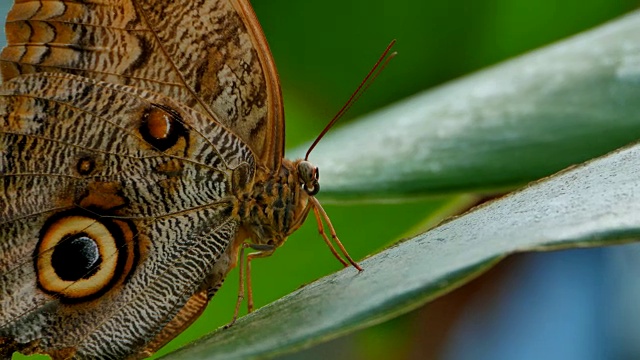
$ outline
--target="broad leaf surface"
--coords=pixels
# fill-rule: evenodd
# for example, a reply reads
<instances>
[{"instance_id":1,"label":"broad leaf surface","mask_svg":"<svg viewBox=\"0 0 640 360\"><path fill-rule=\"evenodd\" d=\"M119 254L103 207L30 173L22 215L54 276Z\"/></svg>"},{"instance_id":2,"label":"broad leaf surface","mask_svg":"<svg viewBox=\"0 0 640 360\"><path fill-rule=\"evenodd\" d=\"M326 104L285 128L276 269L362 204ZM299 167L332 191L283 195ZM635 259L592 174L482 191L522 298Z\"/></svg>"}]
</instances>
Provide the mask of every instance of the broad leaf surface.
<instances>
[{"instance_id":1,"label":"broad leaf surface","mask_svg":"<svg viewBox=\"0 0 640 360\"><path fill-rule=\"evenodd\" d=\"M230 329L217 331L204 339L173 353L169 358L207 359L216 358L242 358L272 355L331 338L409 311L473 278L508 254L522 251L610 245L640 238L640 145L634 145L545 179L495 201L478 207L427 232L390 248L363 261L364 272L348 268L319 280L241 319Z\"/></svg>"}]
</instances>

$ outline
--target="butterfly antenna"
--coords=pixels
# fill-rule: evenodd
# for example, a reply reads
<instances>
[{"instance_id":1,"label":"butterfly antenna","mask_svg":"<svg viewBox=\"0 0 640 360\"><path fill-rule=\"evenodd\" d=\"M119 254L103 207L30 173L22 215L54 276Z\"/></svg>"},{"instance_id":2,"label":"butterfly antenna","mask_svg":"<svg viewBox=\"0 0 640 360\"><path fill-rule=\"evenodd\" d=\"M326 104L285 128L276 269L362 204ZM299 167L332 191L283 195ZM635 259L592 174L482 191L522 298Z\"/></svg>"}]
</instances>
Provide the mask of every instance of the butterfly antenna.
<instances>
[{"instance_id":1,"label":"butterfly antenna","mask_svg":"<svg viewBox=\"0 0 640 360\"><path fill-rule=\"evenodd\" d=\"M304 159L307 160L311 152L329 130L352 106L371 85L386 66L392 58L396 56L396 52L389 54L390 51L396 42L395 38L386 48L373 67L347 101L317 137L307 151Z\"/></svg>"}]
</instances>

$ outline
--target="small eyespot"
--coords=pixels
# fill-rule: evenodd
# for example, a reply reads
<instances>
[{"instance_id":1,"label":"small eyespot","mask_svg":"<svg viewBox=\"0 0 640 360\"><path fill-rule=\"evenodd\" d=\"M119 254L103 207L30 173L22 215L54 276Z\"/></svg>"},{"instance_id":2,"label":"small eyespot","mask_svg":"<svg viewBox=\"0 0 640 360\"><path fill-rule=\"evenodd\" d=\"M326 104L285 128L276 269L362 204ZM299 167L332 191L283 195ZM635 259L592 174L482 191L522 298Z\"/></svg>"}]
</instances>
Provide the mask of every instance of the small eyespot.
<instances>
[{"instance_id":1,"label":"small eyespot","mask_svg":"<svg viewBox=\"0 0 640 360\"><path fill-rule=\"evenodd\" d=\"M89 157L83 157L78 160L78 161L76 165L76 169L79 174L82 175L89 175L95 169L96 165L95 161L93 158Z\"/></svg>"},{"instance_id":2,"label":"small eyespot","mask_svg":"<svg viewBox=\"0 0 640 360\"><path fill-rule=\"evenodd\" d=\"M315 179L318 180L319 180L320 175L319 174L319 168L317 167L315 167Z\"/></svg>"},{"instance_id":3,"label":"small eyespot","mask_svg":"<svg viewBox=\"0 0 640 360\"><path fill-rule=\"evenodd\" d=\"M152 104L142 115L141 123L139 129L140 133L145 141L160 151L164 151L172 147L177 144L179 139L187 136L187 131L184 125L184 121L177 111L167 106L159 104Z\"/></svg>"}]
</instances>

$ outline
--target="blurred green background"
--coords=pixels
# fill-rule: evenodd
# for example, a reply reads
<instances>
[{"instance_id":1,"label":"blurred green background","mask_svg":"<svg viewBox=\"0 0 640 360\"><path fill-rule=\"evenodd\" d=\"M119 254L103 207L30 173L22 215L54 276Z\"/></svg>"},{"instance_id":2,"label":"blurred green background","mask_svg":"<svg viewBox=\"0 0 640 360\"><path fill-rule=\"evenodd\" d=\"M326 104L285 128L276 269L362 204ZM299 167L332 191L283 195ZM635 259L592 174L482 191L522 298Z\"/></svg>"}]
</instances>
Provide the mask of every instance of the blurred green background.
<instances>
[{"instance_id":1,"label":"blurred green background","mask_svg":"<svg viewBox=\"0 0 640 360\"><path fill-rule=\"evenodd\" d=\"M253 5L271 47L280 75L285 103L288 149L314 139L357 86L389 42L396 38L398 55L370 89L349 112L343 122L356 121L358 116L435 86L590 28L637 8L639 2L632 0L566 0L561 2L549 0L467 0L452 2L440 2L425 0L353 0L349 1L327 0L252 0ZM415 200L407 203L324 205L342 241L355 259L360 259L417 230L416 226L450 202L449 198ZM304 227L294 234L272 257L255 261L252 268L254 299L257 307L265 305L303 285L341 268L317 234L315 221L309 218ZM365 330L341 340L337 359L381 359L410 357L406 349L415 322L425 320L419 311ZM175 341L163 349L160 354L222 326L231 320L238 288L237 271L234 271L201 318ZM321 345L298 357L325 356L327 345ZM5 14L8 4L2 4Z\"/></svg>"}]
</instances>

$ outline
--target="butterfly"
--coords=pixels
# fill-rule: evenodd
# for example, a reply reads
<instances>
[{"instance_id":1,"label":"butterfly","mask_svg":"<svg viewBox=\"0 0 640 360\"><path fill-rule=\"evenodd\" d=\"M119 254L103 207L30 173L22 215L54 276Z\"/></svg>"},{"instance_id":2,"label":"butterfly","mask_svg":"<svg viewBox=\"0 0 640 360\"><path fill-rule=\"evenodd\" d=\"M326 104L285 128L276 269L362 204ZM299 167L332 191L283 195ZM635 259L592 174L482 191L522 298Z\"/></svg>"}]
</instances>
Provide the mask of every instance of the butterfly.
<instances>
[{"instance_id":1,"label":"butterfly","mask_svg":"<svg viewBox=\"0 0 640 360\"><path fill-rule=\"evenodd\" d=\"M254 249L246 258L246 271L251 260L273 254L313 211L324 239L341 263L359 268L339 243L328 217L314 196L319 192L319 170L307 160L284 160L284 115L279 79L267 42L248 0L122 0L100 1L51 0L39 2L16 0L6 22L7 45L0 54L0 185L0 356L9 358L14 351L49 354L53 359L101 359L142 358L153 353L192 323L221 286L228 272L244 260L244 249ZM341 259L324 230L323 221L347 260ZM252 307L250 289L248 307Z\"/></svg>"}]
</instances>

